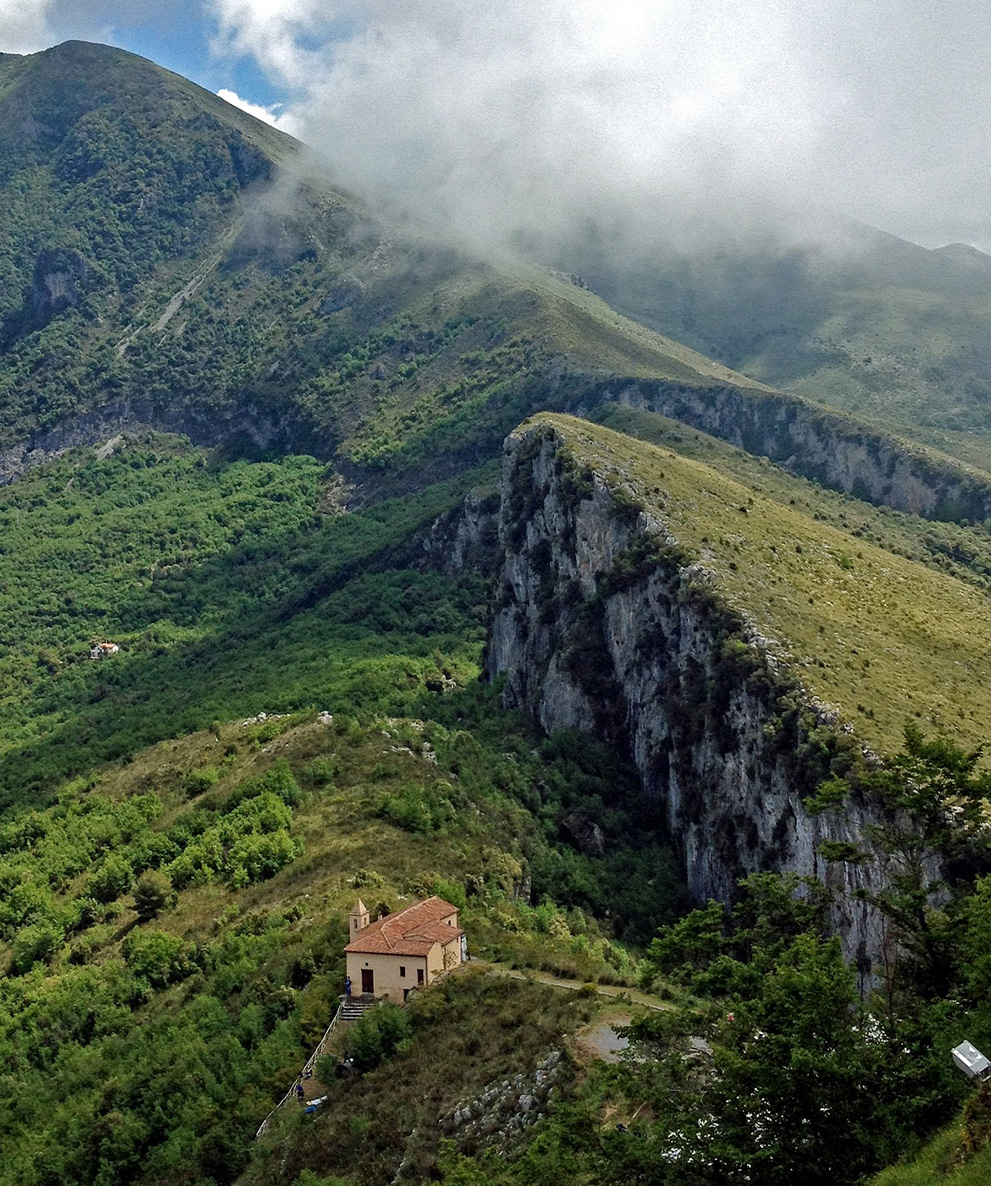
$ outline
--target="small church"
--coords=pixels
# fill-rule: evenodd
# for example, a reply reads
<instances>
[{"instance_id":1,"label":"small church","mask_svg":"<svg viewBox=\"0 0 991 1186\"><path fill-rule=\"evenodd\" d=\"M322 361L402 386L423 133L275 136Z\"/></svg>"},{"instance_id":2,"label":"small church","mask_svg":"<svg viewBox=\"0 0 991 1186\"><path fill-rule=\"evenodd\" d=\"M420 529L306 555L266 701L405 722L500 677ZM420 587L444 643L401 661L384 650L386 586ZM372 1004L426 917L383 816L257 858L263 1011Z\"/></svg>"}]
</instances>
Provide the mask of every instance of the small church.
<instances>
[{"instance_id":1,"label":"small church","mask_svg":"<svg viewBox=\"0 0 991 1186\"><path fill-rule=\"evenodd\" d=\"M368 909L359 898L349 916L350 942L345 948L347 976L351 979L353 993L399 1003L406 1000L411 990L429 984L445 972L463 963L467 957L465 932L458 924L458 908L434 895L372 923Z\"/></svg>"}]
</instances>

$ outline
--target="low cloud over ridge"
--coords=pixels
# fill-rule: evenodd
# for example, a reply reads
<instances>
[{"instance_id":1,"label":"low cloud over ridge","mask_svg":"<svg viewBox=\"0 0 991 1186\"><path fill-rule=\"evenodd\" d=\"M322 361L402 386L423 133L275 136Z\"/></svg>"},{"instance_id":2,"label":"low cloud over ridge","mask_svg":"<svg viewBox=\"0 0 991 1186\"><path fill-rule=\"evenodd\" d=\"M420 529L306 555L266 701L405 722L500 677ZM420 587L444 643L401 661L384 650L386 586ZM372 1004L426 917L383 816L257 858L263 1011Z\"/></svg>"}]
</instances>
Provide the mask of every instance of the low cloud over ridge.
<instances>
[{"instance_id":1,"label":"low cloud over ridge","mask_svg":"<svg viewBox=\"0 0 991 1186\"><path fill-rule=\"evenodd\" d=\"M312 0L211 0L227 44L255 57L294 89L304 139L323 145L334 168L351 183L374 193L387 192L475 235L502 237L522 219L524 230L560 225L583 215L623 217L627 209L653 211L675 223L741 225L768 206L795 209L817 202L924 242L988 242L985 65L991 54L991 31L982 8L970 1L945 4L938 13L918 0L878 0L870 6L815 0L800 7L778 0L555 0L476 0L471 5L424 0L318 3Z\"/></svg>"},{"instance_id":2,"label":"low cloud over ridge","mask_svg":"<svg viewBox=\"0 0 991 1186\"><path fill-rule=\"evenodd\" d=\"M556 233L589 216L606 226L652 222L675 237L718 230L730 238L782 222L801 235L793 212L828 207L930 245L958 239L991 248L987 203L991 169L984 139L991 26L977 0L950 0L934 9L928 0L809 0L801 6L784 0L423 0L186 0L166 10L152 0L79 0L71 6L50 0L9 0L0 7L0 47L23 53L71 36L100 40L151 23L172 37L180 11L187 58L192 36L202 37L204 60L255 61L287 98L279 120L292 116L301 136L318 146L338 176L370 195L383 195L483 241Z\"/></svg>"}]
</instances>

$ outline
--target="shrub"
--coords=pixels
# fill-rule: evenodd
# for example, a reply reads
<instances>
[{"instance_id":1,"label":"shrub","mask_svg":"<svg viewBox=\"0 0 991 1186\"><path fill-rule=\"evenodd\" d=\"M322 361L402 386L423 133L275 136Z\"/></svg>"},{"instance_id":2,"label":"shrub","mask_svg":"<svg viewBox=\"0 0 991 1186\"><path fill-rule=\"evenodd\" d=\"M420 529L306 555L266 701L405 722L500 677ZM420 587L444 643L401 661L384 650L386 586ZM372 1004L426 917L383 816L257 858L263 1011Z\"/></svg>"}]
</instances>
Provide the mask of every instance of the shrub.
<instances>
[{"instance_id":1,"label":"shrub","mask_svg":"<svg viewBox=\"0 0 991 1186\"><path fill-rule=\"evenodd\" d=\"M175 897L171 881L164 873L150 870L139 878L134 891L135 907L139 920L143 922L151 920L172 903Z\"/></svg>"},{"instance_id":2,"label":"shrub","mask_svg":"<svg viewBox=\"0 0 991 1186\"><path fill-rule=\"evenodd\" d=\"M410 784L402 788L397 794L388 796L380 809L380 816L404 830L415 833L441 832L454 817L455 812L452 803L435 788L418 786Z\"/></svg>"},{"instance_id":3,"label":"shrub","mask_svg":"<svg viewBox=\"0 0 991 1186\"><path fill-rule=\"evenodd\" d=\"M63 930L54 920L45 919L21 929L14 941L12 948L12 966L15 971L22 974L26 972L36 963L50 961L62 945L64 938Z\"/></svg>"},{"instance_id":4,"label":"shrub","mask_svg":"<svg viewBox=\"0 0 991 1186\"><path fill-rule=\"evenodd\" d=\"M133 870L130 860L122 855L114 855L108 856L90 879L86 891L99 902L107 903L115 900L130 889L133 883Z\"/></svg>"},{"instance_id":5,"label":"shrub","mask_svg":"<svg viewBox=\"0 0 991 1186\"><path fill-rule=\"evenodd\" d=\"M332 782L335 772L335 765L326 757L318 757L306 766L303 772L306 782L313 787L328 787Z\"/></svg>"},{"instance_id":6,"label":"shrub","mask_svg":"<svg viewBox=\"0 0 991 1186\"><path fill-rule=\"evenodd\" d=\"M184 952L184 945L181 938L159 931L132 931L124 941L123 950L125 961L134 975L145 980L153 987L163 987L186 976L192 970Z\"/></svg>"},{"instance_id":7,"label":"shrub","mask_svg":"<svg viewBox=\"0 0 991 1186\"><path fill-rule=\"evenodd\" d=\"M371 1070L396 1053L400 1045L412 1037L412 1026L408 1014L399 1006L388 1003L382 1003L364 1014L346 1034L344 1045L345 1057L350 1058L357 1069L362 1072Z\"/></svg>"},{"instance_id":8,"label":"shrub","mask_svg":"<svg viewBox=\"0 0 991 1186\"><path fill-rule=\"evenodd\" d=\"M433 882L431 887L432 893L455 906L460 910L464 910L466 906L466 896L465 889L456 883L437 877Z\"/></svg>"},{"instance_id":9,"label":"shrub","mask_svg":"<svg viewBox=\"0 0 991 1186\"><path fill-rule=\"evenodd\" d=\"M208 766L199 770L193 771L188 774L186 781L187 792L191 797L201 794L217 783L220 777L220 771L214 766Z\"/></svg>"},{"instance_id":10,"label":"shrub","mask_svg":"<svg viewBox=\"0 0 991 1186\"><path fill-rule=\"evenodd\" d=\"M337 1076L338 1066L338 1061L335 1055L323 1055L317 1058L315 1066L315 1073L317 1078L324 1086L329 1087L335 1082Z\"/></svg>"},{"instance_id":11,"label":"shrub","mask_svg":"<svg viewBox=\"0 0 991 1186\"><path fill-rule=\"evenodd\" d=\"M301 843L293 840L287 831L281 830L266 834L250 834L239 839L232 847L226 863L228 879L236 889L252 882L269 878L301 854Z\"/></svg>"},{"instance_id":12,"label":"shrub","mask_svg":"<svg viewBox=\"0 0 991 1186\"><path fill-rule=\"evenodd\" d=\"M256 779L246 781L238 786L231 794L228 800L228 809L234 808L243 802L266 794L276 796L286 805L295 806L301 798L301 790L285 758L280 758L265 774Z\"/></svg>"}]
</instances>

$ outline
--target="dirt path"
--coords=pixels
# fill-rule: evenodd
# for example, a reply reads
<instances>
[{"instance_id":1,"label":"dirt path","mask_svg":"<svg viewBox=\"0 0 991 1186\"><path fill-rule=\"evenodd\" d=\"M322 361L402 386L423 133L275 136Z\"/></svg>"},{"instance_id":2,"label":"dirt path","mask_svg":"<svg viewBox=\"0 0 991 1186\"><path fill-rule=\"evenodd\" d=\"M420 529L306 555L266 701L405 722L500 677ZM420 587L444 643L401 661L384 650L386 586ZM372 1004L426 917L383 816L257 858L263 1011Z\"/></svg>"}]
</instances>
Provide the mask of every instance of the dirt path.
<instances>
[{"instance_id":1,"label":"dirt path","mask_svg":"<svg viewBox=\"0 0 991 1186\"><path fill-rule=\"evenodd\" d=\"M584 983L580 981L557 977L549 973L539 971L514 969L504 964L473 958L465 967L481 967L511 978L522 980L529 979L555 987L576 991L585 987ZM598 995L655 1010L669 1010L673 1006L650 994L644 993L637 989L621 986L595 984L595 990Z\"/></svg>"},{"instance_id":2,"label":"dirt path","mask_svg":"<svg viewBox=\"0 0 991 1186\"><path fill-rule=\"evenodd\" d=\"M244 218L240 216L224 233L220 240L220 250L208 259L170 300L163 312L151 326L131 325L124 337L116 344L116 352L119 358L123 358L140 333L145 331L160 332L166 328L175 315L220 264L243 226Z\"/></svg>"}]
</instances>

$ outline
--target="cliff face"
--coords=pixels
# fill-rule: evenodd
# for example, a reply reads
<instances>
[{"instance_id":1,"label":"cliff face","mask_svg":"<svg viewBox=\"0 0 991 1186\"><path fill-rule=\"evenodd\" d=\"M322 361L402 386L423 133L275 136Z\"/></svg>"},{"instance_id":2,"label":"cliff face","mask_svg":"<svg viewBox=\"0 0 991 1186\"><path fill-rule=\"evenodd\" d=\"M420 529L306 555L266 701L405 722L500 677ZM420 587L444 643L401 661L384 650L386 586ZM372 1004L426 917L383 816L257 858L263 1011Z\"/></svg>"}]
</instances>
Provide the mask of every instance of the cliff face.
<instances>
[{"instance_id":1,"label":"cliff face","mask_svg":"<svg viewBox=\"0 0 991 1186\"><path fill-rule=\"evenodd\" d=\"M147 400L120 400L71 418L54 428L0 450L0 486L16 481L32 468L55 458L70 448L102 444L122 432L136 433L154 431L185 435L196 446L234 445L262 450L276 448L317 453L319 445L305 427L289 418L263 411L249 400L245 399L220 409L202 410L186 407L162 408Z\"/></svg>"},{"instance_id":2,"label":"cliff face","mask_svg":"<svg viewBox=\"0 0 991 1186\"><path fill-rule=\"evenodd\" d=\"M664 525L598 477L576 466L561 435L550 425L520 429L507 441L499 515L500 556L487 664L489 675L505 674L507 700L533 714L547 731L568 727L590 732L629 755L638 770L646 793L661 803L670 834L682 857L690 890L697 899L731 900L737 879L757 870L793 871L818 877L837 890L833 922L848 955L867 978L882 944L878 917L853 892L876 888L872 866L826 864L816 851L823 841L857 841L870 817L869 805L854 801L840 812L812 817L801 804L854 739L781 668L746 621L721 603L703 568L682 553Z\"/></svg>"},{"instance_id":3,"label":"cliff face","mask_svg":"<svg viewBox=\"0 0 991 1186\"><path fill-rule=\"evenodd\" d=\"M602 397L669 416L731 443L757 456L765 456L797 474L844 493L925 518L949 521L991 519L991 480L950 458L935 455L866 425L861 428L849 418L799 398L776 393L745 391L730 386L695 389L672 384L641 381L622 385L600 393Z\"/></svg>"}]
</instances>

